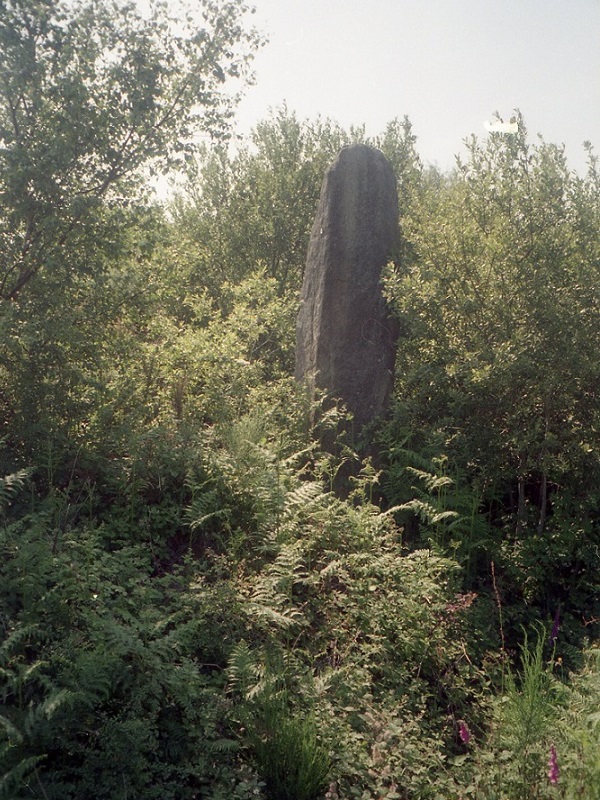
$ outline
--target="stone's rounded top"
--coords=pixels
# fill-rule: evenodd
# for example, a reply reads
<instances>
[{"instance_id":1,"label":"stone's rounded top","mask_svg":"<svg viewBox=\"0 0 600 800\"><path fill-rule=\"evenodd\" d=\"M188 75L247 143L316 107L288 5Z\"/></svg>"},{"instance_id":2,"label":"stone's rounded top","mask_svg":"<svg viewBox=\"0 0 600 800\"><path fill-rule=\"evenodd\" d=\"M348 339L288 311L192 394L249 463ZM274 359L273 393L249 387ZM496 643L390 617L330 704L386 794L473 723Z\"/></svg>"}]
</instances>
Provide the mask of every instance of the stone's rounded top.
<instances>
[{"instance_id":1,"label":"stone's rounded top","mask_svg":"<svg viewBox=\"0 0 600 800\"><path fill-rule=\"evenodd\" d=\"M383 172L389 178L395 180L395 176L391 164L380 150L369 145L356 143L342 147L327 173L340 169L351 171L353 167L360 165L367 169L374 168Z\"/></svg>"},{"instance_id":2,"label":"stone's rounded top","mask_svg":"<svg viewBox=\"0 0 600 800\"><path fill-rule=\"evenodd\" d=\"M341 148L335 160L350 158L360 158L358 157L366 158L373 157L378 159L382 159L389 163L387 159L379 149L367 144L359 143L352 143Z\"/></svg>"},{"instance_id":3,"label":"stone's rounded top","mask_svg":"<svg viewBox=\"0 0 600 800\"><path fill-rule=\"evenodd\" d=\"M397 213L397 197L396 178L392 165L380 150L365 144L351 144L342 148L326 172L322 187L321 198L336 191L335 187L339 185L339 190L345 194L360 195L371 195L373 191L385 197L380 201L375 201L377 205L385 206L391 213Z\"/></svg>"},{"instance_id":4,"label":"stone's rounded top","mask_svg":"<svg viewBox=\"0 0 600 800\"><path fill-rule=\"evenodd\" d=\"M379 149L367 144L361 143L352 143L342 147L338 154L338 158L339 157L344 154L361 153L365 153L378 154L381 156L385 157Z\"/></svg>"}]
</instances>

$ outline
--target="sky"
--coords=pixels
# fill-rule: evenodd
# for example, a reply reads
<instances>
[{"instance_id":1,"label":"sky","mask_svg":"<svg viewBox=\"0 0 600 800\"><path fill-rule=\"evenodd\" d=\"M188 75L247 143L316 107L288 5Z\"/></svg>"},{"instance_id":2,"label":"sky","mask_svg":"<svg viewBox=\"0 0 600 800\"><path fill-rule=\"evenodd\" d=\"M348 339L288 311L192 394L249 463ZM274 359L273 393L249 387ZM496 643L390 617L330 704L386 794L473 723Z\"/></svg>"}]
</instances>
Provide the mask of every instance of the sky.
<instances>
[{"instance_id":1,"label":"sky","mask_svg":"<svg viewBox=\"0 0 600 800\"><path fill-rule=\"evenodd\" d=\"M249 20L270 39L254 60L256 84L247 90L236 115L238 132L245 133L284 103L302 119L328 117L346 127L365 124L368 135L380 134L391 119L409 116L422 160L445 170L453 168L456 154L464 152L463 140L474 132L481 139L487 135L483 125L497 111L506 121L517 107L522 113L532 142L539 132L546 141L565 145L569 166L582 172L585 168L584 140L592 141L600 156L600 0L252 0L257 12Z\"/></svg>"}]
</instances>

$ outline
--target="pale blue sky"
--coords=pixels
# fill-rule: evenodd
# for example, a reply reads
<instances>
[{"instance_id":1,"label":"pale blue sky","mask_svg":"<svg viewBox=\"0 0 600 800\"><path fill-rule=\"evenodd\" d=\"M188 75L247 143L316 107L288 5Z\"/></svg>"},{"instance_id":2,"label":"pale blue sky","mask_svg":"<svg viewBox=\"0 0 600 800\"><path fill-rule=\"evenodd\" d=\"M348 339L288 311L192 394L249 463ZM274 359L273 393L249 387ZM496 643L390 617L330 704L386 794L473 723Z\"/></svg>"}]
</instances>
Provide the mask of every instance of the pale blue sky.
<instances>
[{"instance_id":1,"label":"pale blue sky","mask_svg":"<svg viewBox=\"0 0 600 800\"><path fill-rule=\"evenodd\" d=\"M244 133L283 101L302 118L330 117L346 127L365 123L369 134L380 133L391 118L409 115L422 159L445 169L453 167L455 154L463 151L462 140L472 133L485 138L483 123L497 110L507 120L514 108L521 109L532 140L539 131L547 141L566 144L569 165L581 170L584 164L582 141L590 139L600 153L600 0L333 0L253 0L257 12L251 19L271 40L255 58L256 85L248 89L237 114L239 131Z\"/></svg>"}]
</instances>

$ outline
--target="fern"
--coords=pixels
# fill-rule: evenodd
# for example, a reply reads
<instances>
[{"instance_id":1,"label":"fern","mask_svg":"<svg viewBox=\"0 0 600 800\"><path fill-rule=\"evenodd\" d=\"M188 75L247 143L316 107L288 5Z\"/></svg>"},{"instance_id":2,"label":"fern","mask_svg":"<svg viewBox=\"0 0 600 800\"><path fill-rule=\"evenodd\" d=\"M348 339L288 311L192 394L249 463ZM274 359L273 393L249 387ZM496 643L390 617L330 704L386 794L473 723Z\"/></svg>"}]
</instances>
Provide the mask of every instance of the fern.
<instances>
[{"instance_id":1,"label":"fern","mask_svg":"<svg viewBox=\"0 0 600 800\"><path fill-rule=\"evenodd\" d=\"M0 800L15 800L19 797L25 797L20 790L29 783L32 775L37 775L37 767L45 760L46 756L31 756L22 759L12 767L3 772L0 782ZM7 744L4 748L0 748L0 764L4 763L7 748L11 746Z\"/></svg>"},{"instance_id":2,"label":"fern","mask_svg":"<svg viewBox=\"0 0 600 800\"><path fill-rule=\"evenodd\" d=\"M286 609L279 611L274 608L266 602L261 602L259 598L248 602L247 607L247 611L248 615L256 620L272 624L276 629L287 630L302 624L305 621L302 613L294 609Z\"/></svg>"},{"instance_id":3,"label":"fern","mask_svg":"<svg viewBox=\"0 0 600 800\"><path fill-rule=\"evenodd\" d=\"M44 700L28 707L12 709L12 719L5 715L0 716L0 769L3 777L0 783L0 799L12 800L19 795L19 790L26 786L32 773L41 789L43 796L46 796L36 767L47 759L47 754L40 751L44 743L48 744L48 734L52 726L52 719L62 706L73 699L72 693L66 690L52 689Z\"/></svg>"},{"instance_id":4,"label":"fern","mask_svg":"<svg viewBox=\"0 0 600 800\"><path fill-rule=\"evenodd\" d=\"M459 516L457 512L449 510L441 511L433 504L419 499L415 499L396 507L400 510L407 510L412 512L425 523L432 526L436 526L449 520L455 520Z\"/></svg>"},{"instance_id":5,"label":"fern","mask_svg":"<svg viewBox=\"0 0 600 800\"><path fill-rule=\"evenodd\" d=\"M243 699L238 711L244 732L244 739L253 751L260 775L265 781L269 796L277 800L314 800L323 794L331 765L327 749L321 744L316 719L312 713L292 709L289 683L301 680L297 664L286 657L286 668L275 659L276 669L267 665L269 657L273 660L273 652L252 652L246 642L242 641L232 650L228 670L230 690L238 692ZM305 687L306 696L314 698L314 692Z\"/></svg>"},{"instance_id":6,"label":"fern","mask_svg":"<svg viewBox=\"0 0 600 800\"><path fill-rule=\"evenodd\" d=\"M248 607L249 613L257 619L265 620L277 626L285 629L304 624L305 620L301 610L294 602L294 588L306 581L307 573L302 552L302 544L298 542L292 542L281 546L279 551L274 561L265 567L255 583Z\"/></svg>"},{"instance_id":7,"label":"fern","mask_svg":"<svg viewBox=\"0 0 600 800\"><path fill-rule=\"evenodd\" d=\"M24 469L0 478L0 516L5 516L7 510L10 502L14 497L24 486L31 473L31 469Z\"/></svg>"},{"instance_id":8,"label":"fern","mask_svg":"<svg viewBox=\"0 0 600 800\"><path fill-rule=\"evenodd\" d=\"M185 482L186 487L192 492L192 501L186 512L187 521L191 529L195 530L205 525L208 521L220 518L228 518L230 510L222 507L220 493L212 480L208 479L197 485L188 475Z\"/></svg>"},{"instance_id":9,"label":"fern","mask_svg":"<svg viewBox=\"0 0 600 800\"><path fill-rule=\"evenodd\" d=\"M323 795L331 767L330 758L326 748L320 743L315 718L293 715L282 701L276 697L264 703L249 735L249 740L255 754L260 775L264 778L269 796L276 800L316 800Z\"/></svg>"},{"instance_id":10,"label":"fern","mask_svg":"<svg viewBox=\"0 0 600 800\"><path fill-rule=\"evenodd\" d=\"M285 499L285 513L287 517L292 518L296 515L309 513L313 507L322 508L324 496L323 486L318 482L306 481L301 482L286 494Z\"/></svg>"},{"instance_id":11,"label":"fern","mask_svg":"<svg viewBox=\"0 0 600 800\"><path fill-rule=\"evenodd\" d=\"M247 697L251 686L255 685L260 676L256 663L254 654L245 640L243 639L235 645L230 653L227 670L229 686L235 691L239 691L242 697Z\"/></svg>"},{"instance_id":12,"label":"fern","mask_svg":"<svg viewBox=\"0 0 600 800\"><path fill-rule=\"evenodd\" d=\"M9 719L6 716L0 715L0 725L4 730L4 734L7 739L7 747L12 747L23 742L24 736L17 726Z\"/></svg>"},{"instance_id":13,"label":"fern","mask_svg":"<svg viewBox=\"0 0 600 800\"><path fill-rule=\"evenodd\" d=\"M438 492L442 489L454 485L454 481L447 475L438 475L425 470L415 468L411 466L407 466L406 468L408 472L414 475L422 481L426 488L427 492L431 493Z\"/></svg>"},{"instance_id":14,"label":"fern","mask_svg":"<svg viewBox=\"0 0 600 800\"><path fill-rule=\"evenodd\" d=\"M31 643L39 639L43 638L44 635L40 625L34 622L27 624L18 624L6 637L0 645L0 664L6 664L9 658L27 643Z\"/></svg>"}]
</instances>

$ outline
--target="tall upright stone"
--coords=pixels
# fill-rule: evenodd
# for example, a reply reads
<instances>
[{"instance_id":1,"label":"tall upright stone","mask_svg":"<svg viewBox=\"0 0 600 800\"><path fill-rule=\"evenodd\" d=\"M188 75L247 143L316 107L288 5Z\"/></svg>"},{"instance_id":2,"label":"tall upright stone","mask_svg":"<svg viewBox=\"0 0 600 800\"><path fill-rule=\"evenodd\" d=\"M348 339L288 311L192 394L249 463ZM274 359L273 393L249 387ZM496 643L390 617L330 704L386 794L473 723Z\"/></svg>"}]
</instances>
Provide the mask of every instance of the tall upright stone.
<instances>
[{"instance_id":1,"label":"tall upright stone","mask_svg":"<svg viewBox=\"0 0 600 800\"><path fill-rule=\"evenodd\" d=\"M380 283L382 269L392 256L399 239L398 202L395 175L390 164L380 151L365 145L353 145L343 148L325 176L309 245L297 325L296 348L296 378L307 385L312 393L316 387L326 390L333 398L341 399L354 416L355 429L360 429L385 410L392 390L396 347L396 328L383 297Z\"/></svg>"}]
</instances>

